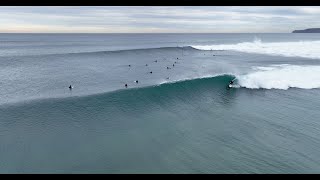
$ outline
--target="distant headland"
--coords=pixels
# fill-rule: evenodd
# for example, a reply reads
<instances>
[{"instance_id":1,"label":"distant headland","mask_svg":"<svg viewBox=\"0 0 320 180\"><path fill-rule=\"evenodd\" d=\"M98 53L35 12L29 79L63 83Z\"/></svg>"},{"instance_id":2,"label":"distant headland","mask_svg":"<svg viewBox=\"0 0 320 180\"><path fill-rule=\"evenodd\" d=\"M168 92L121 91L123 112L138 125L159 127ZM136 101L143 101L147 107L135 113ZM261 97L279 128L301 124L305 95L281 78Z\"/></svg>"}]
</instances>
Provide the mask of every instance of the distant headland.
<instances>
[{"instance_id":1,"label":"distant headland","mask_svg":"<svg viewBox=\"0 0 320 180\"><path fill-rule=\"evenodd\" d=\"M308 28L310 29L300 30L295 30L291 33L320 33L320 28Z\"/></svg>"}]
</instances>

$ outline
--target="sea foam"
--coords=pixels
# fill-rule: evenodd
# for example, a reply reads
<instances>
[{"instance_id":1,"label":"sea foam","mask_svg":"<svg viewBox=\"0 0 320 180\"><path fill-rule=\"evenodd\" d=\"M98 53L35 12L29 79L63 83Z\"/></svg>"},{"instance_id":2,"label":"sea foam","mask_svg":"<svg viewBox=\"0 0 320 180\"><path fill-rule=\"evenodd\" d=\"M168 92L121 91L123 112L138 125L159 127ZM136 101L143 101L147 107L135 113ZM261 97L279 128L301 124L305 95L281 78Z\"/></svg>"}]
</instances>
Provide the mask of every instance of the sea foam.
<instances>
[{"instance_id":1,"label":"sea foam","mask_svg":"<svg viewBox=\"0 0 320 180\"><path fill-rule=\"evenodd\" d=\"M256 68L255 67L256 71L249 73L245 75L237 75L237 83L242 87L253 89L257 89L261 88L266 89L287 89L291 87L306 89L320 88L320 66L308 66L286 65L282 65L280 66L260 67Z\"/></svg>"},{"instance_id":2,"label":"sea foam","mask_svg":"<svg viewBox=\"0 0 320 180\"><path fill-rule=\"evenodd\" d=\"M299 57L316 59L320 59L320 41L307 41L285 42L263 42L259 39L257 39L252 42L245 42L234 44L226 44L206 45L202 45L190 46L196 49L203 50L231 50L249 53L254 53L272 55L277 55L289 57Z\"/></svg>"}]
</instances>

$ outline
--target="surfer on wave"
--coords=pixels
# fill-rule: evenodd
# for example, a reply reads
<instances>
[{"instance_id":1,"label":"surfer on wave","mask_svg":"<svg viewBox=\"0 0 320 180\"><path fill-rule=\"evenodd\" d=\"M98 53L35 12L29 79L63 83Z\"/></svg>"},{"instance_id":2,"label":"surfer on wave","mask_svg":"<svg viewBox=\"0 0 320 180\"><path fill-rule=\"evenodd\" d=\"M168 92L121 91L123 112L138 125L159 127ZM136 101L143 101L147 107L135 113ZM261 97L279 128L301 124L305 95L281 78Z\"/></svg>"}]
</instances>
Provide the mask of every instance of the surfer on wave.
<instances>
[{"instance_id":1,"label":"surfer on wave","mask_svg":"<svg viewBox=\"0 0 320 180\"><path fill-rule=\"evenodd\" d=\"M231 88L234 82L234 80L232 80L229 82L228 89L230 89Z\"/></svg>"}]
</instances>

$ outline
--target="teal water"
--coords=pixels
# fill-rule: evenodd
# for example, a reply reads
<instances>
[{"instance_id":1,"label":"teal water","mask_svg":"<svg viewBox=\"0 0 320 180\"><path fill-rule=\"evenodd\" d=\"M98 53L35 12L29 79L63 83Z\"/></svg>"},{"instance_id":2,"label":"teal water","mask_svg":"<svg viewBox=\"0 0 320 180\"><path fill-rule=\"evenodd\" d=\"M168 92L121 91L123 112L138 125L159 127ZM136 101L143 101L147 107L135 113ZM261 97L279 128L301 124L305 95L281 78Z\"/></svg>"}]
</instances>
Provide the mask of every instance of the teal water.
<instances>
[{"instance_id":1,"label":"teal water","mask_svg":"<svg viewBox=\"0 0 320 180\"><path fill-rule=\"evenodd\" d=\"M240 50L221 49L221 42L212 46L213 50L202 50L192 44L181 47L166 47L139 49L74 53L26 55L15 56L4 54L0 57L1 94L0 113L0 173L319 173L320 169L319 157L320 135L319 63L317 57L317 51L311 51L300 48L300 54L284 54L279 47L285 42L289 53L296 45L296 41L289 41L290 35L275 34L277 41L273 41L266 35L235 34L230 36L238 37ZM230 39L229 35L198 35L198 41L209 39ZM256 36L262 39L262 45L256 42L248 42L265 48L252 48L252 44L240 44L244 40ZM316 50L319 41L309 39L310 34L300 37L306 43L313 43ZM188 35L170 35L173 42ZM227 89L228 81L235 79L235 88ZM135 44L123 36L125 44ZM72 83L75 87L71 92L67 87ZM176 61L175 67L165 68ZM131 35L133 39L142 38L137 35ZM129 88L124 88L123 83L128 83ZM161 34L153 39L162 39ZM192 42L196 35L190 35ZM270 41L278 44L270 44L264 37ZM94 37L89 44L97 41ZM18 46L15 50L23 53ZM139 84L133 83L138 78Z\"/></svg>"}]
</instances>

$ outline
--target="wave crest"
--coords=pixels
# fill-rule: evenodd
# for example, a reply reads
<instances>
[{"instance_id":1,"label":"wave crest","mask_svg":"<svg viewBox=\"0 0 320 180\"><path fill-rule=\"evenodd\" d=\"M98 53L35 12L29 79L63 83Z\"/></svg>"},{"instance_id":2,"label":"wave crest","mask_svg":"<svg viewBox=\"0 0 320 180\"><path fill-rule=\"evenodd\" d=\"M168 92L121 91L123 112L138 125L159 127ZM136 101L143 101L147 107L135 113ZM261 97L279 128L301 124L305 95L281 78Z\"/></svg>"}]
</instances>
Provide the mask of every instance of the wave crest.
<instances>
[{"instance_id":1,"label":"wave crest","mask_svg":"<svg viewBox=\"0 0 320 180\"><path fill-rule=\"evenodd\" d=\"M246 42L234 44L200 45L194 46L190 46L196 49L203 50L230 50L243 52L250 53L254 53L272 55L276 55L288 57L299 57L315 59L320 59L320 41L309 41L287 42L263 42L259 39L256 39L252 42Z\"/></svg>"}]
</instances>

